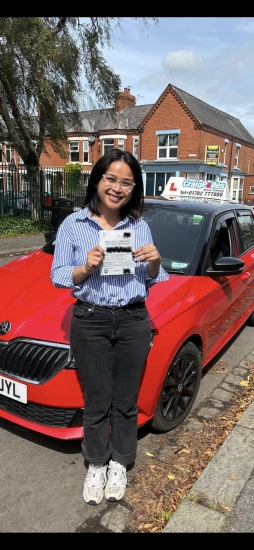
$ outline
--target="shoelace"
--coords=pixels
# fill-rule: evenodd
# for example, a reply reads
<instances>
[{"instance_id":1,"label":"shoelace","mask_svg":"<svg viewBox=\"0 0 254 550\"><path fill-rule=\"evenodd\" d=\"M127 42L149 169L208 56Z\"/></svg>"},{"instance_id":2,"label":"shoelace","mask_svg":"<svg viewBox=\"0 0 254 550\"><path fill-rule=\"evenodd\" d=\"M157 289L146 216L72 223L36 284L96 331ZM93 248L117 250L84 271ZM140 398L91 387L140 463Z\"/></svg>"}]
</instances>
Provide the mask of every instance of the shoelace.
<instances>
[{"instance_id":1,"label":"shoelace","mask_svg":"<svg viewBox=\"0 0 254 550\"><path fill-rule=\"evenodd\" d=\"M95 482L93 483L99 483L102 481L104 482L105 480L103 472L101 470L93 469L90 468L87 475L87 482L89 483L93 481Z\"/></svg>"},{"instance_id":2,"label":"shoelace","mask_svg":"<svg viewBox=\"0 0 254 550\"><path fill-rule=\"evenodd\" d=\"M108 471L108 480L112 481L112 478L119 476L120 476L126 485L128 485L126 477L126 470L121 467L121 465L115 465L111 466L110 464Z\"/></svg>"}]
</instances>

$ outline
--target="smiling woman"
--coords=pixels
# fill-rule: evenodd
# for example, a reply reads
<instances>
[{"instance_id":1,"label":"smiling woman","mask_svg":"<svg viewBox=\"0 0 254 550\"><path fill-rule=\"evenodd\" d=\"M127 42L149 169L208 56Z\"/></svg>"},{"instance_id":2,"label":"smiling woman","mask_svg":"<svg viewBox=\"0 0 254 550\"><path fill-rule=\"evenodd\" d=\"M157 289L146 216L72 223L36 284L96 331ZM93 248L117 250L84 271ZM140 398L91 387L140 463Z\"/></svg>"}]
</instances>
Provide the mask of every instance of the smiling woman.
<instances>
[{"instance_id":1,"label":"smiling woman","mask_svg":"<svg viewBox=\"0 0 254 550\"><path fill-rule=\"evenodd\" d=\"M140 381L151 339L150 325L145 300L148 295L148 286L169 278L160 265L160 256L155 246L147 223L140 218L143 207L143 184L141 170L137 160L129 153L116 149L108 152L96 163L90 175L84 207L80 212L68 216L61 225L57 233L54 258L51 273L52 281L55 286L72 288L72 294L77 300L73 310L70 335L70 344L82 385L85 404L83 418L84 425L83 456L89 467L83 490L84 500L90 504L99 504L104 494L108 500L116 501L123 497L127 483L126 466L135 461L137 446L137 397ZM112 253L122 257L120 270L111 267ZM106 256L111 258L105 268ZM105 239L100 239L101 233Z\"/></svg>"}]
</instances>

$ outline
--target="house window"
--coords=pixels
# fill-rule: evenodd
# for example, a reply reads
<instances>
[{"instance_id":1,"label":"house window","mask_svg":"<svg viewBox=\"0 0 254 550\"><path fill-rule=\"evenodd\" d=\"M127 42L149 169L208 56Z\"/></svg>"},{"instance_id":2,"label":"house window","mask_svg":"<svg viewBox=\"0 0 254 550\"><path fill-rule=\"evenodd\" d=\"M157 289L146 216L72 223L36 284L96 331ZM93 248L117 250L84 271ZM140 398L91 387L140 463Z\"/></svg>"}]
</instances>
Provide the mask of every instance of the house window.
<instances>
[{"instance_id":1,"label":"house window","mask_svg":"<svg viewBox=\"0 0 254 550\"><path fill-rule=\"evenodd\" d=\"M88 158L89 160L89 143L88 141L84 141L83 144L83 161L84 163L88 163L89 162Z\"/></svg>"},{"instance_id":2,"label":"house window","mask_svg":"<svg viewBox=\"0 0 254 550\"><path fill-rule=\"evenodd\" d=\"M144 192L146 196L160 196L164 189L170 177L175 177L177 172L167 173L161 172L163 173L147 173L146 176L146 180Z\"/></svg>"},{"instance_id":3,"label":"house window","mask_svg":"<svg viewBox=\"0 0 254 550\"><path fill-rule=\"evenodd\" d=\"M124 140L123 138L119 138L118 141L118 149L124 150Z\"/></svg>"},{"instance_id":4,"label":"house window","mask_svg":"<svg viewBox=\"0 0 254 550\"><path fill-rule=\"evenodd\" d=\"M217 175L215 174L211 174L207 173L206 176L206 178L205 179L209 181L213 181L217 179Z\"/></svg>"},{"instance_id":5,"label":"house window","mask_svg":"<svg viewBox=\"0 0 254 550\"><path fill-rule=\"evenodd\" d=\"M134 137L133 140L133 155L137 160L138 158L138 149L139 139L138 137Z\"/></svg>"},{"instance_id":6,"label":"house window","mask_svg":"<svg viewBox=\"0 0 254 550\"><path fill-rule=\"evenodd\" d=\"M5 152L6 159L6 163L10 163L11 161L11 148L9 144L7 144L6 147L6 154Z\"/></svg>"},{"instance_id":7,"label":"house window","mask_svg":"<svg viewBox=\"0 0 254 550\"><path fill-rule=\"evenodd\" d=\"M251 184L250 187L249 193L254 194L254 184Z\"/></svg>"},{"instance_id":8,"label":"house window","mask_svg":"<svg viewBox=\"0 0 254 550\"><path fill-rule=\"evenodd\" d=\"M11 146L8 144L4 145L3 144L1 148L0 149L0 162L3 163L10 163L11 161Z\"/></svg>"},{"instance_id":9,"label":"house window","mask_svg":"<svg viewBox=\"0 0 254 550\"><path fill-rule=\"evenodd\" d=\"M69 144L69 156L70 162L79 162L79 141L70 141Z\"/></svg>"},{"instance_id":10,"label":"house window","mask_svg":"<svg viewBox=\"0 0 254 550\"><path fill-rule=\"evenodd\" d=\"M232 199L233 199L239 202L242 202L243 188L244 181L243 178L233 178L233 184Z\"/></svg>"},{"instance_id":11,"label":"house window","mask_svg":"<svg viewBox=\"0 0 254 550\"><path fill-rule=\"evenodd\" d=\"M158 135L158 145L157 158L173 159L177 158L178 146L178 133L174 134L162 134Z\"/></svg>"},{"instance_id":12,"label":"house window","mask_svg":"<svg viewBox=\"0 0 254 550\"><path fill-rule=\"evenodd\" d=\"M112 138L107 138L103 140L104 152L104 154L113 149L114 149L114 139Z\"/></svg>"},{"instance_id":13,"label":"house window","mask_svg":"<svg viewBox=\"0 0 254 550\"><path fill-rule=\"evenodd\" d=\"M241 146L237 144L236 145L235 160L234 168L235 167L237 167L238 169L239 165L239 158L240 148Z\"/></svg>"}]
</instances>

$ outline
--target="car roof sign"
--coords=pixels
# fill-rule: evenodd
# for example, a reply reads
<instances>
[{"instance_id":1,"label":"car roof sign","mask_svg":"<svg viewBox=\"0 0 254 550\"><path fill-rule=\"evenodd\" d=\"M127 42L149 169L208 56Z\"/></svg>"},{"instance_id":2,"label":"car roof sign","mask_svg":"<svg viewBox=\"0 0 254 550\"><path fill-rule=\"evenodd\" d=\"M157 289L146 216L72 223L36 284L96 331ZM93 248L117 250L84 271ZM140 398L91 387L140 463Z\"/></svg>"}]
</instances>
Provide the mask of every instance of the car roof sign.
<instances>
[{"instance_id":1,"label":"car roof sign","mask_svg":"<svg viewBox=\"0 0 254 550\"><path fill-rule=\"evenodd\" d=\"M194 200L201 199L209 200L210 199L222 201L222 200L231 201L229 189L227 181L215 180L198 180L200 179L193 180L182 177L170 177L161 195L162 196L170 200L176 198L186 198Z\"/></svg>"}]
</instances>

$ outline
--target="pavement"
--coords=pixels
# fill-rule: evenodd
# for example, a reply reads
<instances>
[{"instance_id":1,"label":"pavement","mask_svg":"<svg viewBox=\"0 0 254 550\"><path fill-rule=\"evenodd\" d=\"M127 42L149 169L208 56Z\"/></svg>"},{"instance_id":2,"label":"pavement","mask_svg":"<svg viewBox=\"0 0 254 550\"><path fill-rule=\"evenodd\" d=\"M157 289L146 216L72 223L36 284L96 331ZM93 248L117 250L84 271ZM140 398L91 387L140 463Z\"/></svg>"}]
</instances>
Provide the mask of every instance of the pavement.
<instances>
[{"instance_id":1,"label":"pavement","mask_svg":"<svg viewBox=\"0 0 254 550\"><path fill-rule=\"evenodd\" d=\"M46 244L45 233L39 233L41 234L15 237L10 237L4 238L0 236L0 257L18 256L40 248Z\"/></svg>"},{"instance_id":2,"label":"pavement","mask_svg":"<svg viewBox=\"0 0 254 550\"><path fill-rule=\"evenodd\" d=\"M161 533L206 533L254 532L254 400L246 410L224 442L188 493L183 499ZM45 234L11 238L0 238L0 257L18 256L40 248L46 243Z\"/></svg>"}]
</instances>

